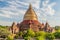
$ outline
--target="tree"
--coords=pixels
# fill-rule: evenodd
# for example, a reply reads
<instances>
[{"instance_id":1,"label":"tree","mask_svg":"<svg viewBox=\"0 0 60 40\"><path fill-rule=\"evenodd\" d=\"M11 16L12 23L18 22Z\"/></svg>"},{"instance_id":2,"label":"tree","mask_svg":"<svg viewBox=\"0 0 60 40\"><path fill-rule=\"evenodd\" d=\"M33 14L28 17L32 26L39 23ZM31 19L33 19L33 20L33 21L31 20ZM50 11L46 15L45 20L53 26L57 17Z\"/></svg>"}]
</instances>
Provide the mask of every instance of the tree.
<instances>
[{"instance_id":1,"label":"tree","mask_svg":"<svg viewBox=\"0 0 60 40\"><path fill-rule=\"evenodd\" d=\"M18 32L20 33L16 34L14 38L18 39L16 38L22 38L23 34L23 32Z\"/></svg>"},{"instance_id":2,"label":"tree","mask_svg":"<svg viewBox=\"0 0 60 40\"><path fill-rule=\"evenodd\" d=\"M60 32L60 26L55 26L55 30Z\"/></svg>"},{"instance_id":3,"label":"tree","mask_svg":"<svg viewBox=\"0 0 60 40\"><path fill-rule=\"evenodd\" d=\"M7 40L13 40L15 35L13 34L11 34L7 36Z\"/></svg>"},{"instance_id":4,"label":"tree","mask_svg":"<svg viewBox=\"0 0 60 40\"><path fill-rule=\"evenodd\" d=\"M35 35L34 31L33 31L30 29L28 29L26 33L23 35L26 36L34 37Z\"/></svg>"},{"instance_id":5,"label":"tree","mask_svg":"<svg viewBox=\"0 0 60 40\"><path fill-rule=\"evenodd\" d=\"M18 35L22 37L23 33L24 32L19 32Z\"/></svg>"},{"instance_id":6,"label":"tree","mask_svg":"<svg viewBox=\"0 0 60 40\"><path fill-rule=\"evenodd\" d=\"M44 40L46 39L42 36L38 36L37 35L36 40Z\"/></svg>"},{"instance_id":7,"label":"tree","mask_svg":"<svg viewBox=\"0 0 60 40\"><path fill-rule=\"evenodd\" d=\"M59 33L58 31L54 33L55 38L60 38L60 31Z\"/></svg>"},{"instance_id":8,"label":"tree","mask_svg":"<svg viewBox=\"0 0 60 40\"><path fill-rule=\"evenodd\" d=\"M31 37L29 36L23 38L26 40L30 40Z\"/></svg>"},{"instance_id":9,"label":"tree","mask_svg":"<svg viewBox=\"0 0 60 40\"><path fill-rule=\"evenodd\" d=\"M5 29L7 28L0 27L0 37L5 38L10 34L9 30Z\"/></svg>"},{"instance_id":10,"label":"tree","mask_svg":"<svg viewBox=\"0 0 60 40\"><path fill-rule=\"evenodd\" d=\"M54 35L51 33L46 33L46 39L53 40L55 39Z\"/></svg>"},{"instance_id":11,"label":"tree","mask_svg":"<svg viewBox=\"0 0 60 40\"><path fill-rule=\"evenodd\" d=\"M27 30L27 31L23 36L24 39L29 40L29 39L34 37L35 35L34 31L30 29Z\"/></svg>"},{"instance_id":12,"label":"tree","mask_svg":"<svg viewBox=\"0 0 60 40\"><path fill-rule=\"evenodd\" d=\"M19 36L17 33L14 38L16 38L16 40Z\"/></svg>"},{"instance_id":13,"label":"tree","mask_svg":"<svg viewBox=\"0 0 60 40\"><path fill-rule=\"evenodd\" d=\"M40 31L35 33L36 40L45 40L45 32L44 31Z\"/></svg>"},{"instance_id":14,"label":"tree","mask_svg":"<svg viewBox=\"0 0 60 40\"><path fill-rule=\"evenodd\" d=\"M46 33L43 31L38 31L40 32L36 32L35 34L36 38L38 36L45 36Z\"/></svg>"}]
</instances>

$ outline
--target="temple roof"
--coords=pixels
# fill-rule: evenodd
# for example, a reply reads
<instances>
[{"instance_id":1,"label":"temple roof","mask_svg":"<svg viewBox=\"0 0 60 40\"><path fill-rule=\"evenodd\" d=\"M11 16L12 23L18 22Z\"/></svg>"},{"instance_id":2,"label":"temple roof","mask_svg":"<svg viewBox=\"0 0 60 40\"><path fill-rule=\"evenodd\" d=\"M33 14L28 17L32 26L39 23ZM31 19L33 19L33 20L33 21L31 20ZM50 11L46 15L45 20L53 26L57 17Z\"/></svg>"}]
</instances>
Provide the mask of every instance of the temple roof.
<instances>
[{"instance_id":1,"label":"temple roof","mask_svg":"<svg viewBox=\"0 0 60 40\"><path fill-rule=\"evenodd\" d=\"M25 14L23 20L38 20L37 16L35 12L32 8L32 5L30 4L28 9Z\"/></svg>"},{"instance_id":2,"label":"temple roof","mask_svg":"<svg viewBox=\"0 0 60 40\"><path fill-rule=\"evenodd\" d=\"M50 27L50 26L47 21L45 25L46 27Z\"/></svg>"}]
</instances>

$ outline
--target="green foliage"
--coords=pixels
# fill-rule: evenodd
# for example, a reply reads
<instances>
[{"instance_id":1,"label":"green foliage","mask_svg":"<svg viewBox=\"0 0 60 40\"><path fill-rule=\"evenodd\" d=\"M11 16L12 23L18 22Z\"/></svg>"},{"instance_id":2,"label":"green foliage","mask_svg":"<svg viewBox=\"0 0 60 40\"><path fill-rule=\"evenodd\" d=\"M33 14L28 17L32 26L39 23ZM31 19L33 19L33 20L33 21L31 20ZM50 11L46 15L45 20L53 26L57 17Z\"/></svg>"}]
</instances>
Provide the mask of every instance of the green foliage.
<instances>
[{"instance_id":1,"label":"green foliage","mask_svg":"<svg viewBox=\"0 0 60 40\"><path fill-rule=\"evenodd\" d=\"M17 33L14 38L16 38L16 40L19 36Z\"/></svg>"},{"instance_id":2,"label":"green foliage","mask_svg":"<svg viewBox=\"0 0 60 40\"><path fill-rule=\"evenodd\" d=\"M0 26L0 37L6 38L4 37L6 37L10 34L9 30L2 26Z\"/></svg>"},{"instance_id":3,"label":"green foliage","mask_svg":"<svg viewBox=\"0 0 60 40\"><path fill-rule=\"evenodd\" d=\"M16 39L20 37L22 37L23 33L24 32L18 32L20 33L16 34L14 38L16 38Z\"/></svg>"},{"instance_id":4,"label":"green foliage","mask_svg":"<svg viewBox=\"0 0 60 40\"><path fill-rule=\"evenodd\" d=\"M45 40L45 32L43 31L39 31L38 33L37 31L35 35L36 39L37 40Z\"/></svg>"},{"instance_id":5,"label":"green foliage","mask_svg":"<svg viewBox=\"0 0 60 40\"><path fill-rule=\"evenodd\" d=\"M7 40L14 40L15 34L11 34L13 33L9 34L7 37Z\"/></svg>"},{"instance_id":6,"label":"green foliage","mask_svg":"<svg viewBox=\"0 0 60 40\"><path fill-rule=\"evenodd\" d=\"M24 32L19 32L19 33L15 35L15 38L23 37L25 40L30 40L32 38L36 38L36 40L45 40L46 39L51 40L55 40L53 39L58 38L59 40L60 36L60 27L55 28L56 30L56 32L54 33L48 33L43 31L35 32L33 30L29 29L28 28L27 32L23 33ZM13 34L12 36L11 34L8 29L9 28L5 26L1 26L0 24L0 37L5 38L7 38L7 40L13 40L14 38Z\"/></svg>"},{"instance_id":7,"label":"green foliage","mask_svg":"<svg viewBox=\"0 0 60 40\"><path fill-rule=\"evenodd\" d=\"M60 32L60 26L55 26L55 30Z\"/></svg>"},{"instance_id":8,"label":"green foliage","mask_svg":"<svg viewBox=\"0 0 60 40\"><path fill-rule=\"evenodd\" d=\"M33 30L29 29L28 31L27 29L27 35L33 37L35 36L35 34Z\"/></svg>"},{"instance_id":9,"label":"green foliage","mask_svg":"<svg viewBox=\"0 0 60 40\"><path fill-rule=\"evenodd\" d=\"M33 37L35 36L34 30L33 32L30 28L29 30L28 28L27 33L24 34L24 36L28 36Z\"/></svg>"},{"instance_id":10,"label":"green foliage","mask_svg":"<svg viewBox=\"0 0 60 40\"><path fill-rule=\"evenodd\" d=\"M36 40L44 40L46 39L42 36L38 36L37 35Z\"/></svg>"},{"instance_id":11,"label":"green foliage","mask_svg":"<svg viewBox=\"0 0 60 40\"><path fill-rule=\"evenodd\" d=\"M23 38L26 40L30 40L31 37L29 36Z\"/></svg>"},{"instance_id":12,"label":"green foliage","mask_svg":"<svg viewBox=\"0 0 60 40\"><path fill-rule=\"evenodd\" d=\"M54 35L51 33L47 33L46 35L46 39L53 40L55 39Z\"/></svg>"},{"instance_id":13,"label":"green foliage","mask_svg":"<svg viewBox=\"0 0 60 40\"><path fill-rule=\"evenodd\" d=\"M8 37L7 36L7 40L14 40L12 38Z\"/></svg>"},{"instance_id":14,"label":"green foliage","mask_svg":"<svg viewBox=\"0 0 60 40\"><path fill-rule=\"evenodd\" d=\"M21 36L23 35L23 32L19 32L18 35Z\"/></svg>"},{"instance_id":15,"label":"green foliage","mask_svg":"<svg viewBox=\"0 0 60 40\"><path fill-rule=\"evenodd\" d=\"M27 33L24 34L23 37L25 40L29 40L31 38L35 36L34 30L33 32L30 28L29 30L28 28Z\"/></svg>"},{"instance_id":16,"label":"green foliage","mask_svg":"<svg viewBox=\"0 0 60 40\"><path fill-rule=\"evenodd\" d=\"M8 27L9 26L4 26L0 25L0 29L1 28L7 29Z\"/></svg>"},{"instance_id":17,"label":"green foliage","mask_svg":"<svg viewBox=\"0 0 60 40\"><path fill-rule=\"evenodd\" d=\"M36 38L38 36L45 36L46 33L43 31L38 31L40 32L36 32L35 34Z\"/></svg>"},{"instance_id":18,"label":"green foliage","mask_svg":"<svg viewBox=\"0 0 60 40\"><path fill-rule=\"evenodd\" d=\"M55 32L54 34L55 38L60 38L60 32Z\"/></svg>"}]
</instances>

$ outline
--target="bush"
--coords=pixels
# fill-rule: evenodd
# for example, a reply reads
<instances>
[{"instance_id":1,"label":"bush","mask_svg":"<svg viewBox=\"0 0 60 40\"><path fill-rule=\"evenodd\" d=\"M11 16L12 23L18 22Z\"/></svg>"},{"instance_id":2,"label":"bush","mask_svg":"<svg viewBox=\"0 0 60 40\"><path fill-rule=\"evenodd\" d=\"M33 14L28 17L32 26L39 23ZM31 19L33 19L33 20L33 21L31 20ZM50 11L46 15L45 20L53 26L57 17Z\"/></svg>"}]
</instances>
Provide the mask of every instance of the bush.
<instances>
[{"instance_id":1,"label":"bush","mask_svg":"<svg viewBox=\"0 0 60 40\"><path fill-rule=\"evenodd\" d=\"M37 31L35 35L36 39L37 40L45 40L45 32L43 31L39 31L38 33Z\"/></svg>"},{"instance_id":2,"label":"bush","mask_svg":"<svg viewBox=\"0 0 60 40\"><path fill-rule=\"evenodd\" d=\"M14 38L14 34L10 34L9 36L8 34L7 40L13 40Z\"/></svg>"},{"instance_id":3,"label":"bush","mask_svg":"<svg viewBox=\"0 0 60 40\"><path fill-rule=\"evenodd\" d=\"M51 33L47 33L46 35L46 39L53 40L55 39L54 35Z\"/></svg>"},{"instance_id":4,"label":"bush","mask_svg":"<svg viewBox=\"0 0 60 40\"><path fill-rule=\"evenodd\" d=\"M13 38L7 37L7 40L13 40Z\"/></svg>"},{"instance_id":5,"label":"bush","mask_svg":"<svg viewBox=\"0 0 60 40\"><path fill-rule=\"evenodd\" d=\"M46 33L44 31L40 31L35 33L35 37L40 36L45 36Z\"/></svg>"},{"instance_id":6,"label":"bush","mask_svg":"<svg viewBox=\"0 0 60 40\"><path fill-rule=\"evenodd\" d=\"M37 38L36 36L36 40L44 40L46 39L42 36L38 36Z\"/></svg>"},{"instance_id":7,"label":"bush","mask_svg":"<svg viewBox=\"0 0 60 40\"><path fill-rule=\"evenodd\" d=\"M29 36L23 38L26 40L30 40L31 37Z\"/></svg>"},{"instance_id":8,"label":"bush","mask_svg":"<svg viewBox=\"0 0 60 40\"><path fill-rule=\"evenodd\" d=\"M60 32L55 32L54 34L55 38L56 38L60 39Z\"/></svg>"},{"instance_id":9,"label":"bush","mask_svg":"<svg viewBox=\"0 0 60 40\"><path fill-rule=\"evenodd\" d=\"M24 34L23 37L29 37L27 36L34 37L35 35L35 33L30 29L26 31L28 32Z\"/></svg>"},{"instance_id":10,"label":"bush","mask_svg":"<svg viewBox=\"0 0 60 40\"><path fill-rule=\"evenodd\" d=\"M18 39L17 38L19 37L18 33L17 36L16 34L14 38Z\"/></svg>"}]
</instances>

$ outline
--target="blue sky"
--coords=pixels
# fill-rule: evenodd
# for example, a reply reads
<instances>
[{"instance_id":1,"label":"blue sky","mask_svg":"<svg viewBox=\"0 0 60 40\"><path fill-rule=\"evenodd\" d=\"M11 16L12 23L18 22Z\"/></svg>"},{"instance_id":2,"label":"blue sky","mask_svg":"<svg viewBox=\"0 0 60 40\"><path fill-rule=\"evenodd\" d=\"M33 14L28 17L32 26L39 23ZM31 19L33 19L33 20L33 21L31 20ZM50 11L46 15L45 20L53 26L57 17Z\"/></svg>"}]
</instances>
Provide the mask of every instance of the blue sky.
<instances>
[{"instance_id":1,"label":"blue sky","mask_svg":"<svg viewBox=\"0 0 60 40\"><path fill-rule=\"evenodd\" d=\"M43 23L41 22L45 23L47 21L50 25L54 27L54 26L59 25L60 27L60 17L59 19L60 15L60 7L59 9L60 5L60 0L28 0L30 1L26 0L0 0L0 25L6 25L4 26L9 25L10 26L14 20L16 22L21 22L23 19L23 17L25 13L29 6L29 3L31 3L33 8L36 13L38 17L39 22L40 22Z\"/></svg>"}]
</instances>

